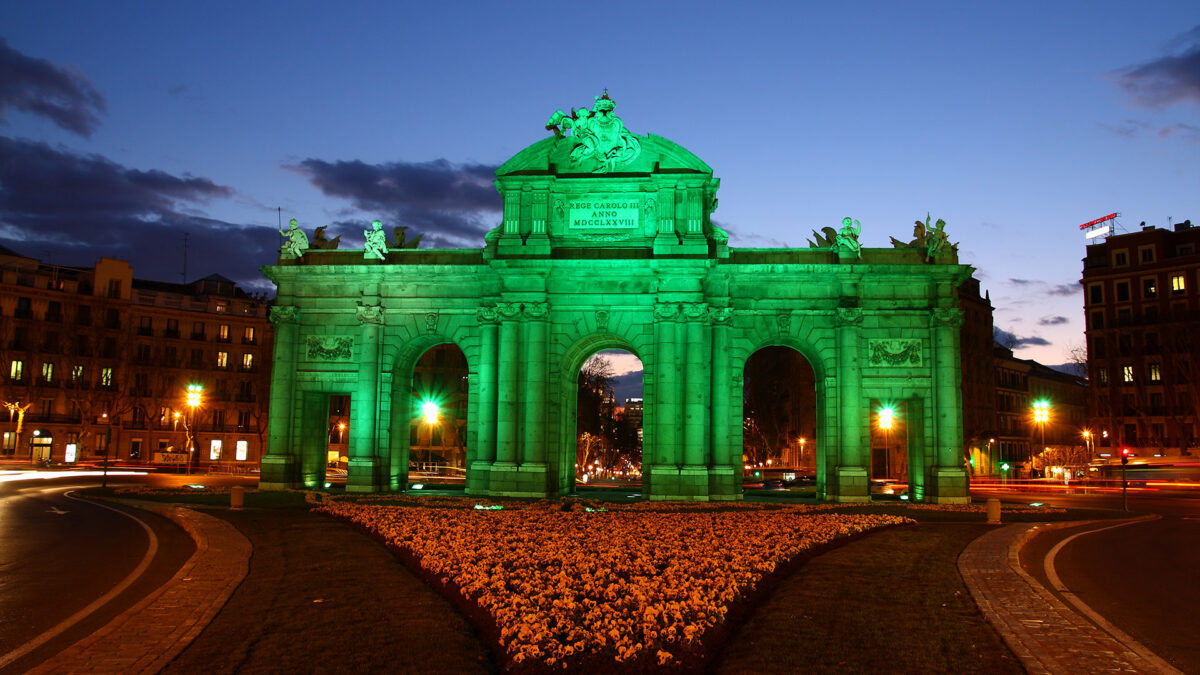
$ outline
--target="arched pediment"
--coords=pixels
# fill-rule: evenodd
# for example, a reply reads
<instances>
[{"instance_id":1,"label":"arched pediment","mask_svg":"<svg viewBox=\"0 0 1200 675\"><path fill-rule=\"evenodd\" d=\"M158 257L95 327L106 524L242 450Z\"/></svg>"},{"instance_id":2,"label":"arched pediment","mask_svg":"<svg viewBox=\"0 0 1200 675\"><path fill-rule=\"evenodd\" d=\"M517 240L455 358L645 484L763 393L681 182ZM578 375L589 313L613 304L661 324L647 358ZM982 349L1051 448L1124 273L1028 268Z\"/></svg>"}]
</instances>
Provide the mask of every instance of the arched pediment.
<instances>
[{"instance_id":1,"label":"arched pediment","mask_svg":"<svg viewBox=\"0 0 1200 675\"><path fill-rule=\"evenodd\" d=\"M595 171L601 163L593 158L573 159L572 154L580 142L573 136L558 137L551 135L523 149L500 166L495 173L498 177L522 175L551 175L555 176L604 173ZM630 134L640 144L640 152L631 161L617 165L614 172L642 174L663 173L688 173L712 175L713 169L689 150L669 139L651 133L644 136Z\"/></svg>"}]
</instances>

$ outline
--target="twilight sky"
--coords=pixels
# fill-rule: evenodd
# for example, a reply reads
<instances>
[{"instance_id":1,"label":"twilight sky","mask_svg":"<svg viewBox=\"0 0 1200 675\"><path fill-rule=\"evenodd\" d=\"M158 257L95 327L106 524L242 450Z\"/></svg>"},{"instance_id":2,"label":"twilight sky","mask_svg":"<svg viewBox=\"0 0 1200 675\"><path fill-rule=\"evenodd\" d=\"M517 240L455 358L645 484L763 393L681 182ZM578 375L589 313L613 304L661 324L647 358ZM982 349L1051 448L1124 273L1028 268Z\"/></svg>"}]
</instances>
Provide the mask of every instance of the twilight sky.
<instances>
[{"instance_id":1,"label":"twilight sky","mask_svg":"<svg viewBox=\"0 0 1200 675\"><path fill-rule=\"evenodd\" d=\"M1082 338L1080 275L1085 243L1077 225L1117 210L1125 230L1200 217L1200 4L1180 2L835 3L809 7L797 2L571 3L262 3L228 2L103 3L42 1L0 4L0 244L56 264L91 265L102 255L130 259L138 277L179 282L183 265L183 232L189 233L188 280L217 271L255 290L269 290L257 267L275 260L277 214L344 235L342 248L361 246L361 231L374 217L424 233L426 245L477 247L500 216L490 173L504 160L545 135L544 122L555 109L588 106L606 86L629 130L664 135L697 153L723 181L715 220L730 231L734 246L803 246L811 231L852 216L862 222L865 246L886 246L890 235L908 238L914 219L940 218L993 298L996 326L1018 336L1018 356L1057 365Z\"/></svg>"}]
</instances>

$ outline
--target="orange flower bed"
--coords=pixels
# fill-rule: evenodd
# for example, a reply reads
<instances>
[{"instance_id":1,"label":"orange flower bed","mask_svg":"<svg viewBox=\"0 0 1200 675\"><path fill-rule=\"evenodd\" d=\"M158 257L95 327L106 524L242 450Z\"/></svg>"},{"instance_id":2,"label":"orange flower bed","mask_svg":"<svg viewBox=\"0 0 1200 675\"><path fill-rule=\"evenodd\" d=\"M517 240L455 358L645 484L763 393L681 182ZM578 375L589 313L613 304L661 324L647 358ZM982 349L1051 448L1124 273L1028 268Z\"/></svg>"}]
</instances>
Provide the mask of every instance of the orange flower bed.
<instances>
[{"instance_id":1,"label":"orange flower bed","mask_svg":"<svg viewBox=\"0 0 1200 675\"><path fill-rule=\"evenodd\" d=\"M698 653L701 637L724 620L731 607L781 564L823 543L875 528L914 521L890 515L814 515L795 510L738 510L714 512L570 512L543 510L467 510L375 506L332 501L317 510L357 524L413 558L423 571L476 605L493 619L509 667L561 668L598 658L670 665L684 652Z\"/></svg>"}]
</instances>

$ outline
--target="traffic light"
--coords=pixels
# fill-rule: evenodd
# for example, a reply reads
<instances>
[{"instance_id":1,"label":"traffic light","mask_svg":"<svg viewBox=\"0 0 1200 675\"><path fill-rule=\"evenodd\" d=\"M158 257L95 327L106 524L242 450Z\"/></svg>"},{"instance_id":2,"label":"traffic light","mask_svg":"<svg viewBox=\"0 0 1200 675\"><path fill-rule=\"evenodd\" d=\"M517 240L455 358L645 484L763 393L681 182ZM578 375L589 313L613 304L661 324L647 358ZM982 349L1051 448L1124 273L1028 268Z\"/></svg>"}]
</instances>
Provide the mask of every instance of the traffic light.
<instances>
[{"instance_id":1,"label":"traffic light","mask_svg":"<svg viewBox=\"0 0 1200 675\"><path fill-rule=\"evenodd\" d=\"M1121 453L1121 464L1126 466L1129 462L1129 458L1130 452L1129 448L1122 448Z\"/></svg>"}]
</instances>

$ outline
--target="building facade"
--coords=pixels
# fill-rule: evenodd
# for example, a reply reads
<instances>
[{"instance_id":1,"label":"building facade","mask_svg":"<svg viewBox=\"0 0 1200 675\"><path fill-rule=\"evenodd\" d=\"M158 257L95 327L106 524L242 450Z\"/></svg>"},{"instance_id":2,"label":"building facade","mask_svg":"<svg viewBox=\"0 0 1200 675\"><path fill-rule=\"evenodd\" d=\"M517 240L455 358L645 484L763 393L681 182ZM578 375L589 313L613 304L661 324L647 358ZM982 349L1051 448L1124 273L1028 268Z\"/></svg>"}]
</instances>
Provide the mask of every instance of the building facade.
<instances>
[{"instance_id":1,"label":"building facade","mask_svg":"<svg viewBox=\"0 0 1200 675\"><path fill-rule=\"evenodd\" d=\"M238 467L246 471L257 467L265 437L272 334L265 301L245 295L232 281L215 275L184 285L136 279L128 262L103 257L93 268L55 267L4 249L0 254L0 355L4 370L0 395L11 416L0 435L0 459L17 462L88 463L106 456L116 463ZM198 406L187 405L187 385L200 385Z\"/></svg>"},{"instance_id":2,"label":"building facade","mask_svg":"<svg viewBox=\"0 0 1200 675\"><path fill-rule=\"evenodd\" d=\"M1200 396L1200 229L1185 221L1166 229L1143 225L1140 231L1112 236L1088 246L1082 276L1085 310L1092 431L1098 454L1114 456L1125 446L1140 458L1176 458L1195 454Z\"/></svg>"}]
</instances>

